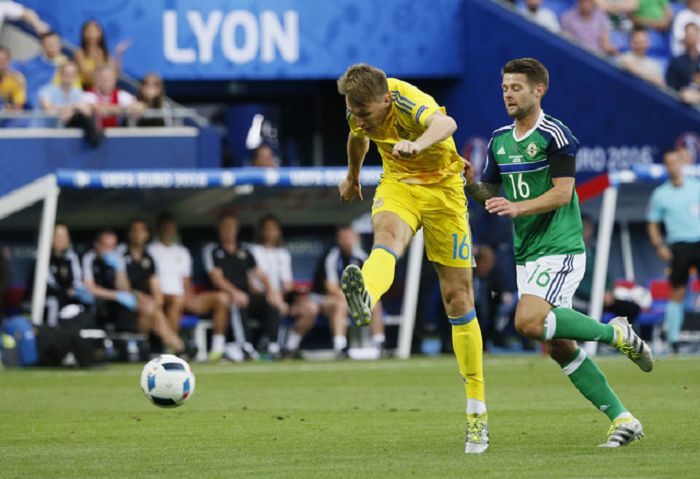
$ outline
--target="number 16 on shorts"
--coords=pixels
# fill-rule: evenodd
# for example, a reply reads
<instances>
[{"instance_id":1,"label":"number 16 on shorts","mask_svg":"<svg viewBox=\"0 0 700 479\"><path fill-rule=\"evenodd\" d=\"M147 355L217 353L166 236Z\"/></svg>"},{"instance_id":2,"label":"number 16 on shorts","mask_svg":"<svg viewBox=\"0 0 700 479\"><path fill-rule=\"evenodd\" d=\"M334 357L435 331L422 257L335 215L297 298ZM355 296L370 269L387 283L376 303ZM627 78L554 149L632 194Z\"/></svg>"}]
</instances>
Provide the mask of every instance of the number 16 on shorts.
<instances>
[{"instance_id":1,"label":"number 16 on shorts","mask_svg":"<svg viewBox=\"0 0 700 479\"><path fill-rule=\"evenodd\" d=\"M520 295L527 294L537 296L544 299L554 306L571 307L573 295L585 273L585 253L573 254L544 256L532 261L527 261L524 265L520 264L516 266L518 290Z\"/></svg>"},{"instance_id":2,"label":"number 16 on shorts","mask_svg":"<svg viewBox=\"0 0 700 479\"><path fill-rule=\"evenodd\" d=\"M471 253L471 247L469 235L465 234L460 235L455 233L452 234L453 244L453 248L452 259L456 259L469 260Z\"/></svg>"}]
</instances>

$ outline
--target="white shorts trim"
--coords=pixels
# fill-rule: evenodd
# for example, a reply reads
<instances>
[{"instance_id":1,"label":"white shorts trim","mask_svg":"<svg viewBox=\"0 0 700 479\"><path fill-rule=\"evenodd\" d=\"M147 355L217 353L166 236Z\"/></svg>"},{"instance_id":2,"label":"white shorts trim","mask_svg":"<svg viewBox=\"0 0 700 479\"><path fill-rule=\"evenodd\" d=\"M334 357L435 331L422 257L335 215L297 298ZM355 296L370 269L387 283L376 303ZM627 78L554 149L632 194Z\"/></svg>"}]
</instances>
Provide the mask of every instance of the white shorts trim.
<instances>
[{"instance_id":1,"label":"white shorts trim","mask_svg":"<svg viewBox=\"0 0 700 479\"><path fill-rule=\"evenodd\" d=\"M585 273L586 260L585 253L574 254L545 256L516 267L518 291L520 297L524 294L529 294L543 298L555 307L571 307L573 296Z\"/></svg>"}]
</instances>

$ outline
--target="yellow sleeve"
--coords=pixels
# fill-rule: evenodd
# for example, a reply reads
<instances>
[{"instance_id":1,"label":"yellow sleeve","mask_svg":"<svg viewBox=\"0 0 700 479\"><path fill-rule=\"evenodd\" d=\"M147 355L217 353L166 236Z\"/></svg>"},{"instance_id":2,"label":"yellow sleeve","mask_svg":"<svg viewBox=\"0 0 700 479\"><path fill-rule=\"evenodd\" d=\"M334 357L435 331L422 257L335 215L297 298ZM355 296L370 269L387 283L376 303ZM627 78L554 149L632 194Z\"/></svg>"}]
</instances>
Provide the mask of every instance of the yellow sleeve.
<instances>
[{"instance_id":1,"label":"yellow sleeve","mask_svg":"<svg viewBox=\"0 0 700 479\"><path fill-rule=\"evenodd\" d=\"M426 127L425 120L437 111L446 112L445 108L439 106L433 97L423 92L415 86L397 79L388 79L391 97L397 110L411 117L411 120L415 122L424 128Z\"/></svg>"},{"instance_id":2,"label":"yellow sleeve","mask_svg":"<svg viewBox=\"0 0 700 479\"><path fill-rule=\"evenodd\" d=\"M18 72L14 72L14 85L12 97L12 103L18 106L24 106L26 102L26 84L24 76Z\"/></svg>"}]
</instances>

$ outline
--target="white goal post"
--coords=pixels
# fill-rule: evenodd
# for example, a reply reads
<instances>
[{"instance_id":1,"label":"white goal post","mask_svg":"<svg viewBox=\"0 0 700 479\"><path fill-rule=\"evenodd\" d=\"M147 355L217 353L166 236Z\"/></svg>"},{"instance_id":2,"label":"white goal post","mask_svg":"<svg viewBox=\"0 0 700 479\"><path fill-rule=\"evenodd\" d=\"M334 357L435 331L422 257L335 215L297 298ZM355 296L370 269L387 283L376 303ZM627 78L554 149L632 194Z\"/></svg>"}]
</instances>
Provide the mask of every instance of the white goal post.
<instances>
[{"instance_id":1,"label":"white goal post","mask_svg":"<svg viewBox=\"0 0 700 479\"><path fill-rule=\"evenodd\" d=\"M666 179L667 175L665 167L659 164L647 164L643 165L637 165L630 170L623 170L608 173L607 185L603 192L598 228L591 296L588 314L594 318L602 318L604 305L605 286L608 269L609 255L617 209L619 189L624 185L631 185L640 183L657 184ZM622 237L623 241L623 260L626 279L633 280L634 272L628 231L623 231ZM700 165L689 165L684 168L684 174L688 176L700 176ZM585 346L586 352L590 354L596 354L598 342L587 342ZM646 208L646 203L639 207Z\"/></svg>"}]
</instances>

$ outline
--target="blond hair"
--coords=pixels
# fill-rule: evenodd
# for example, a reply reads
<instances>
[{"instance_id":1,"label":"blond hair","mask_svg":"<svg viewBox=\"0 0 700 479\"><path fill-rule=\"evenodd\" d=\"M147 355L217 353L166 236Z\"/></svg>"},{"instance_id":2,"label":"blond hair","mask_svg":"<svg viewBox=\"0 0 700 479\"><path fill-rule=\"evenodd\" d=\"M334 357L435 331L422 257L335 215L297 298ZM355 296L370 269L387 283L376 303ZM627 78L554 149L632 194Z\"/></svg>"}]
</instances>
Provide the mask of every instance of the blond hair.
<instances>
[{"instance_id":1,"label":"blond hair","mask_svg":"<svg viewBox=\"0 0 700 479\"><path fill-rule=\"evenodd\" d=\"M349 67L346 71L337 81L338 90L340 94L346 96L348 100L351 104L362 105L373 102L380 101L384 95L388 94L388 85L385 73L381 70L367 64L357 64Z\"/></svg>"}]
</instances>

